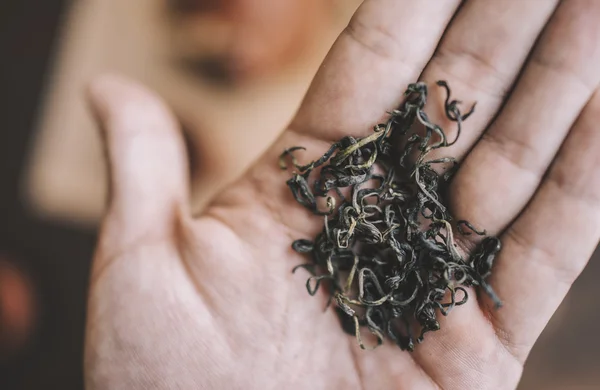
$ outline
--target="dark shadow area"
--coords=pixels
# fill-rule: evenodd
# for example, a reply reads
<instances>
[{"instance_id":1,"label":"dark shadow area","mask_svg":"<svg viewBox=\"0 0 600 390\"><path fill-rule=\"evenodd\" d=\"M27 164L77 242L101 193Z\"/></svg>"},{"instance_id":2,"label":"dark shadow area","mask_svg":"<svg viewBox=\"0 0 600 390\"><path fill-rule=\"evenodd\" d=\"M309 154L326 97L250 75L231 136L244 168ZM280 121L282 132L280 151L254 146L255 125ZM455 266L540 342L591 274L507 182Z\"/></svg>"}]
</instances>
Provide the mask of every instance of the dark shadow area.
<instances>
[{"instance_id":1,"label":"dark shadow area","mask_svg":"<svg viewBox=\"0 0 600 390\"><path fill-rule=\"evenodd\" d=\"M30 342L17 356L0 366L0 388L4 390L21 389L83 389L82 368L82 352L87 276L95 234L40 220L29 214L19 198L20 183L44 85L44 79L52 62L52 52L60 25L63 10L67 2L62 0L5 0L0 3L0 107L2 126L0 133L0 250L16 259L20 267L27 271L35 286L34 291L40 307L36 329Z\"/></svg>"}]
</instances>

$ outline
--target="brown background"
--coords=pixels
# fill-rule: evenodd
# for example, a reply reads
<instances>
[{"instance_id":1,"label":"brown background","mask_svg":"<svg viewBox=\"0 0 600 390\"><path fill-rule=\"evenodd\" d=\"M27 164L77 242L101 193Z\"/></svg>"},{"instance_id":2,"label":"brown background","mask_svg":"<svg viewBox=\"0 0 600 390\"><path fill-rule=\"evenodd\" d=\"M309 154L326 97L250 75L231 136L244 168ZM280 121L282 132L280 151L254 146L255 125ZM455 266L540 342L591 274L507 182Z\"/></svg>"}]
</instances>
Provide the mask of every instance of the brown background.
<instances>
[{"instance_id":1,"label":"brown background","mask_svg":"<svg viewBox=\"0 0 600 390\"><path fill-rule=\"evenodd\" d=\"M81 362L87 276L95 235L94 229L65 222L61 223L39 218L22 201L22 189L27 173L26 164L32 159L31 153L48 75L52 67L59 28L63 24L68 2L63 0L1 0L0 5L0 114L1 124L0 135L0 251L17 257L21 265L30 272L35 281L42 310L38 328L30 344L20 355L0 366L0 389L82 389ZM600 337L596 334L600 305L600 285L597 281L600 274L599 258L595 255L537 344L527 364L521 389L600 389L600 383Z\"/></svg>"}]
</instances>

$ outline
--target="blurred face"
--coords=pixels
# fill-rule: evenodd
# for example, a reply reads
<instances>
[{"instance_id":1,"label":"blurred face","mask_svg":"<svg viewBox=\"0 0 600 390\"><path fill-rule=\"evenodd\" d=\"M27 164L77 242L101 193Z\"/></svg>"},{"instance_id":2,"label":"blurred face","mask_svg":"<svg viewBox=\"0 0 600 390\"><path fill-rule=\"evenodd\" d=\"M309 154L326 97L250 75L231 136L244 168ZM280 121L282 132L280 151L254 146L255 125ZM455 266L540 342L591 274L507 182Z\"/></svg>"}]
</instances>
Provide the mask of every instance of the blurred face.
<instances>
[{"instance_id":1,"label":"blurred face","mask_svg":"<svg viewBox=\"0 0 600 390\"><path fill-rule=\"evenodd\" d=\"M223 64L235 78L247 78L274 70L299 55L311 40L316 38L327 19L328 10L331 5L329 1L318 0L175 0L175 6L185 15L183 19L184 27L198 44L198 52L209 52L223 60Z\"/></svg>"}]
</instances>

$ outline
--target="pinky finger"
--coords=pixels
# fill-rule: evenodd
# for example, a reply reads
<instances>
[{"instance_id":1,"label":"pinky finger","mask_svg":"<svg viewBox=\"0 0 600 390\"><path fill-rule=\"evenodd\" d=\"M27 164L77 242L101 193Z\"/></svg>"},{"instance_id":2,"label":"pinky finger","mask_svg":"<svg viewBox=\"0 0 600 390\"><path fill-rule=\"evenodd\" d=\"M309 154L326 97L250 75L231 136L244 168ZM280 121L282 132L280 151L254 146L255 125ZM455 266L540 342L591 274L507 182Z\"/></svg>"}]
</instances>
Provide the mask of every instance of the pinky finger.
<instances>
[{"instance_id":1,"label":"pinky finger","mask_svg":"<svg viewBox=\"0 0 600 390\"><path fill-rule=\"evenodd\" d=\"M513 355L522 362L545 326L590 258L600 238L600 132L598 126L600 119L600 90L597 90L581 114L561 148L557 157L531 202L513 224L507 229L502 238L504 247L496 264L496 269L490 282L504 301L504 307L497 311L492 308L491 302L487 301L484 309L489 315L498 335Z\"/></svg>"}]
</instances>

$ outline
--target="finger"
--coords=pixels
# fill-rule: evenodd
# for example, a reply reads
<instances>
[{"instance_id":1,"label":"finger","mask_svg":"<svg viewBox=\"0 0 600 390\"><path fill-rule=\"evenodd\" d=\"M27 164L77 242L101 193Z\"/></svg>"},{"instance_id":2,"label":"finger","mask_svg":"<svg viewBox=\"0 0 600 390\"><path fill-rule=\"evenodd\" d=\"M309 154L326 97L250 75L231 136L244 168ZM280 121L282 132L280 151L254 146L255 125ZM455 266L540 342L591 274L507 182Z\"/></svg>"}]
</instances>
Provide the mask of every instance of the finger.
<instances>
[{"instance_id":1,"label":"finger","mask_svg":"<svg viewBox=\"0 0 600 390\"><path fill-rule=\"evenodd\" d=\"M188 187L187 170L184 145L176 122L162 101L144 88L128 80L114 76L102 76L92 82L89 88L89 101L101 127L109 166L110 198L104 233L110 235L111 246L116 247L128 245L141 237L158 238L171 234L169 222L182 206L187 205Z\"/></svg>"},{"instance_id":2,"label":"finger","mask_svg":"<svg viewBox=\"0 0 600 390\"><path fill-rule=\"evenodd\" d=\"M582 92L582 86L592 89L595 84L593 68L586 66L588 63L593 66L596 53L588 39L597 35L594 18L586 19L585 14L589 9L579 11L577 2L563 2L552 16L510 99L501 112L498 119L466 158L452 184L451 200L456 219L467 219L478 227L487 229L489 233L498 233L527 202L539 183L541 177L578 114L589 98L590 91ZM485 372L493 367L505 373L504 379L508 382L519 378L522 360L510 358L518 355L514 347L504 348L509 342L504 336L501 343L486 318L481 318L476 300L472 300L460 309L460 315L444 319L440 333L419 351L417 358L431 354L454 357L456 343L461 343L462 359L469 361L470 356L481 356L477 361L471 361L475 372ZM493 132L510 134L514 147L521 151L519 158L538 158L546 153L546 162L540 165L539 175L529 189L524 188L523 181L530 178L523 172L519 175L503 169L500 159L504 156L501 149L483 149L482 144L486 144ZM509 287L501 289L496 287L502 283L509 284L518 279L528 284L517 272L509 276L499 273L503 262L512 261L516 267L529 260L525 257L517 257L504 249L502 257L497 262L496 273L491 283L505 303L504 307L494 314L508 313L508 307L515 302L507 297ZM517 316L511 316L510 320L518 323L533 315L524 310ZM519 201L521 206L515 207L513 194L521 192L524 196ZM557 138L555 146L546 143L545 137ZM471 335L476 328L482 336L475 341ZM532 342L521 348L521 352L529 351ZM481 111L478 106L477 114L468 120L473 121ZM429 367L431 371L440 371L435 367ZM527 308L533 311L535 303ZM469 136L467 130L462 136Z\"/></svg>"},{"instance_id":3,"label":"finger","mask_svg":"<svg viewBox=\"0 0 600 390\"><path fill-rule=\"evenodd\" d=\"M448 120L440 102L445 98L445 90L434 86L437 80L447 80L452 89L452 98L463 100L463 114L477 101L476 113L463 123L460 136L455 144L449 148L440 149L431 154L431 159L450 155L460 159L474 144L498 112L538 37L554 11L557 1L537 2L508 1L500 2L467 1L453 20L434 56L420 78L430 85L430 103L426 111L432 121L441 125L450 143L457 138L457 125ZM478 385L485 383L488 387L509 386L518 380L522 367L513 361L508 353L496 353L499 345L485 318L481 316L473 291L469 291L472 300L454 315L439 318L441 330L416 349L413 358L433 377L437 377L441 388L460 382L465 387L473 387L474 383L462 383L463 378L472 378L468 373L500 370L506 374L502 378L504 383L486 383L490 378L480 377ZM464 361L459 371L451 365L439 366L431 363L432 354L445 361ZM476 339L471 336L476 330L482 336ZM480 357L474 361L473 356Z\"/></svg>"},{"instance_id":4,"label":"finger","mask_svg":"<svg viewBox=\"0 0 600 390\"><path fill-rule=\"evenodd\" d=\"M458 219L465 219L493 234L501 231L528 202L569 130L600 80L600 47L597 43L600 38L600 26L597 21L600 14L600 3L594 0L574 0L561 3L549 23L523 74L509 100L497 119L465 159L452 184L451 193L451 206Z\"/></svg>"},{"instance_id":5,"label":"finger","mask_svg":"<svg viewBox=\"0 0 600 390\"><path fill-rule=\"evenodd\" d=\"M434 84L439 80L447 80L451 87L452 97L463 101L460 107L465 114L476 101L476 111L462 126L462 131L456 143L449 148L434 151L429 155L433 159L450 155L460 158L470 149L496 114L508 93L541 31L554 11L558 0L553 0L540 2L534 1L508 0L510 1L467 1L456 15L435 53L420 78L430 86L430 103L426 108L427 114L433 122L438 124L444 129L449 142L457 138L457 125L446 117L443 102L446 92Z\"/></svg>"},{"instance_id":6,"label":"finger","mask_svg":"<svg viewBox=\"0 0 600 390\"><path fill-rule=\"evenodd\" d=\"M365 0L335 43L315 77L292 127L296 130L319 139L336 141L347 134L359 135L367 133L384 115L386 111L395 108L401 101L407 85L416 80L433 53L444 31L460 2L456 0L443 1L431 0L420 1L402 0Z\"/></svg>"},{"instance_id":7,"label":"finger","mask_svg":"<svg viewBox=\"0 0 600 390\"><path fill-rule=\"evenodd\" d=\"M512 353L522 361L579 274L592 254L600 238L600 135L597 128L600 117L600 92L597 90L577 121L543 183L529 205L518 219L510 226L502 237L504 246L497 261L497 267L491 279L492 284L505 303L502 309L488 311L499 336Z\"/></svg>"}]
</instances>

